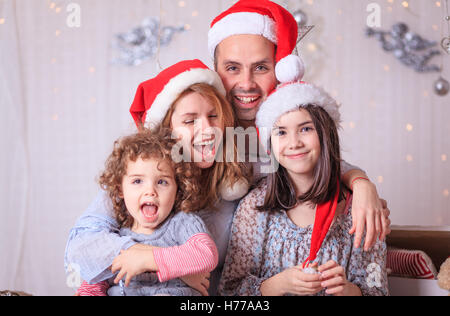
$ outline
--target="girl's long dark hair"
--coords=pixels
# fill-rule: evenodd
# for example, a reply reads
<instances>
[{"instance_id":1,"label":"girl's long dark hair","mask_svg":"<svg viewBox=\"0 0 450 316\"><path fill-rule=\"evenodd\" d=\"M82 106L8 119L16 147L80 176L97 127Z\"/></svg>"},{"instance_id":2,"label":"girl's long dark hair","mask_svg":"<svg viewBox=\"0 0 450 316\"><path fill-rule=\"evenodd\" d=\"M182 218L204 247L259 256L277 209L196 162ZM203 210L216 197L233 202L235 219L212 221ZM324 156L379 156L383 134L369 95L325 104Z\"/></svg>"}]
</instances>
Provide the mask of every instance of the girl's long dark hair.
<instances>
[{"instance_id":1,"label":"girl's long dark hair","mask_svg":"<svg viewBox=\"0 0 450 316\"><path fill-rule=\"evenodd\" d=\"M280 165L276 172L268 175L267 180L267 191L264 204L256 208L261 211L272 211L289 210L302 203L322 204L332 199L335 195L338 189L338 180L340 183L341 165L341 159L339 137L336 124L326 111L321 107L311 104L298 109L305 109L310 115L318 135L321 149L321 153L314 171L314 181L312 186L307 192L300 196L297 196L295 187L286 169Z\"/></svg>"}]
</instances>

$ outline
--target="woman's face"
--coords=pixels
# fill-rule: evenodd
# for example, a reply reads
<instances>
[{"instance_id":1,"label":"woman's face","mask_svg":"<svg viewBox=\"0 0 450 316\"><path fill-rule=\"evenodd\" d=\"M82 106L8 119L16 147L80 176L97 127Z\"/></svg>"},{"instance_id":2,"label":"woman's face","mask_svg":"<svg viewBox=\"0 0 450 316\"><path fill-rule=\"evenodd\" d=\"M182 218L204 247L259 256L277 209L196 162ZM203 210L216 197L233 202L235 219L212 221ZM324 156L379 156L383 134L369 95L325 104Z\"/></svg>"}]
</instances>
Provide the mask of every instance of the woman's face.
<instances>
[{"instance_id":1,"label":"woman's face","mask_svg":"<svg viewBox=\"0 0 450 316\"><path fill-rule=\"evenodd\" d=\"M222 120L218 116L215 106L208 101L208 100L198 93L192 92L181 98L175 105L171 120L171 127L176 137L180 139L183 146L183 152L190 152L190 158L199 168L206 169L212 167L219 147L223 139L223 133Z\"/></svg>"},{"instance_id":2,"label":"woman's face","mask_svg":"<svg viewBox=\"0 0 450 316\"><path fill-rule=\"evenodd\" d=\"M305 175L312 176L316 165L319 159L321 151L320 142L317 132L310 116L309 112L303 109L299 109L285 114L276 122L271 135L272 149L275 157L278 161L288 172L292 176Z\"/></svg>"}]
</instances>

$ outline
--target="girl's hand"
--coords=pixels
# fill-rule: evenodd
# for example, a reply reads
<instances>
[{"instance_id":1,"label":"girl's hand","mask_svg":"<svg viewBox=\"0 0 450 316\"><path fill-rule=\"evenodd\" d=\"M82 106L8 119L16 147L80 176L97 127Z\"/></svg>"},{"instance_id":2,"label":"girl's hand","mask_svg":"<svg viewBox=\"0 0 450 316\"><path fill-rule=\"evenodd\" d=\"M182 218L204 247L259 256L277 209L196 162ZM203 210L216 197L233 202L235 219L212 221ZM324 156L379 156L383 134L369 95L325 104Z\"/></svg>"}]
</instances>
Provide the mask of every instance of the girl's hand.
<instances>
[{"instance_id":1,"label":"girl's hand","mask_svg":"<svg viewBox=\"0 0 450 316\"><path fill-rule=\"evenodd\" d=\"M389 209L387 211L387 203L379 198L375 185L367 180L357 180L353 186L353 192L352 215L353 225L349 232L351 234L356 232L354 242L355 249L360 247L365 227L366 231L364 250L367 251L376 243L378 237L382 241L390 231Z\"/></svg>"},{"instance_id":2,"label":"girl's hand","mask_svg":"<svg viewBox=\"0 0 450 316\"><path fill-rule=\"evenodd\" d=\"M261 285L261 292L263 296L279 296L287 294L302 295L310 295L315 294L323 290L320 280L320 274L307 274L303 272L301 267L297 266L284 270L284 271L265 281Z\"/></svg>"},{"instance_id":3,"label":"girl's hand","mask_svg":"<svg viewBox=\"0 0 450 316\"><path fill-rule=\"evenodd\" d=\"M326 289L326 294L337 296L360 296L361 292L358 287L347 281L344 268L340 266L334 261L328 261L328 262L318 267L321 274L321 286Z\"/></svg>"},{"instance_id":4,"label":"girl's hand","mask_svg":"<svg viewBox=\"0 0 450 316\"><path fill-rule=\"evenodd\" d=\"M210 273L206 272L202 273L180 277L180 279L190 287L198 291L204 296L209 296L208 290L210 285Z\"/></svg>"},{"instance_id":5,"label":"girl's hand","mask_svg":"<svg viewBox=\"0 0 450 316\"><path fill-rule=\"evenodd\" d=\"M125 282L125 286L128 286L132 278L145 272L154 272L158 271L154 258L152 250L135 248L131 248L127 250L122 250L119 256L115 258L111 267L112 274L113 273L119 272L114 281L115 285L126 276Z\"/></svg>"}]
</instances>

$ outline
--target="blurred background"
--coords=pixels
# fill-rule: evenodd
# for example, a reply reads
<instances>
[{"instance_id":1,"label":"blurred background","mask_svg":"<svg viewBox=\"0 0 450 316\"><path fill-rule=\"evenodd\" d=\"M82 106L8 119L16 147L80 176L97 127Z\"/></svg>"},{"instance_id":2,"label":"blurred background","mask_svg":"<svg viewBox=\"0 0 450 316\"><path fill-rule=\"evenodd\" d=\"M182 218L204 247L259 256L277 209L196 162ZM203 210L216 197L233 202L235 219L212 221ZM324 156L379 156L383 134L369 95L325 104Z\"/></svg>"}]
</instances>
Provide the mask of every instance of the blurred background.
<instances>
[{"instance_id":1,"label":"blurred background","mask_svg":"<svg viewBox=\"0 0 450 316\"><path fill-rule=\"evenodd\" d=\"M135 131L128 111L138 84L154 76L159 70L180 60L198 58L213 66L207 51L207 33L212 19L235 2L228 0L73 0L0 0L0 142L3 153L0 157L0 289L21 290L37 295L72 295L74 290L64 271L63 260L69 230L99 191L96 180L115 139ZM342 104L343 126L341 135L344 160L364 169L378 188L381 197L388 200L393 225L450 226L450 94L446 94L450 77L450 57L441 46L441 40L450 36L446 10L446 0L377 0L289 0L277 2L294 12L300 26L315 25L299 45L299 52L308 66L305 80L323 86ZM403 49L397 47L396 41L402 41Z\"/></svg>"}]
</instances>

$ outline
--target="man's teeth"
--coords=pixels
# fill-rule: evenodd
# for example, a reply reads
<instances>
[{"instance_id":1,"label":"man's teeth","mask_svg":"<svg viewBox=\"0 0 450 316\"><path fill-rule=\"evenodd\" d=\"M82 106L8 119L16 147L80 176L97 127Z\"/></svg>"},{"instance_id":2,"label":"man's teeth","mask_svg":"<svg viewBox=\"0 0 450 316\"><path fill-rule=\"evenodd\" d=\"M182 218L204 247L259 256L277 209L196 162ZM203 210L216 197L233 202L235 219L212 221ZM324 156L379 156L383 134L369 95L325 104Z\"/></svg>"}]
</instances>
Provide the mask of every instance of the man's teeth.
<instances>
[{"instance_id":1,"label":"man's teeth","mask_svg":"<svg viewBox=\"0 0 450 316\"><path fill-rule=\"evenodd\" d=\"M244 103L251 103L257 100L260 97L236 97L238 100Z\"/></svg>"}]
</instances>

